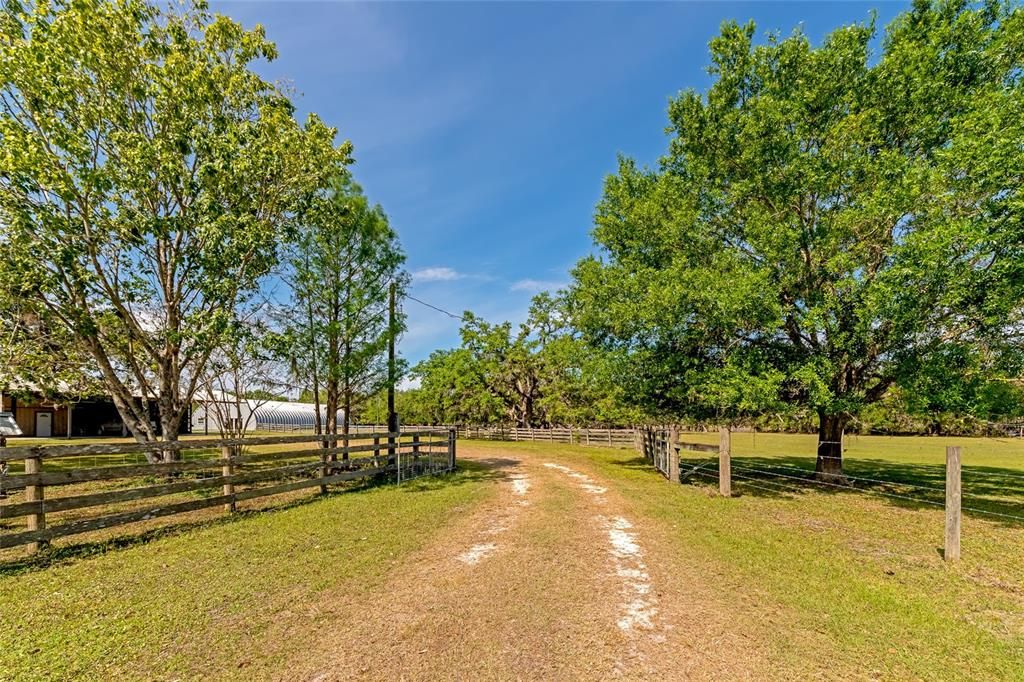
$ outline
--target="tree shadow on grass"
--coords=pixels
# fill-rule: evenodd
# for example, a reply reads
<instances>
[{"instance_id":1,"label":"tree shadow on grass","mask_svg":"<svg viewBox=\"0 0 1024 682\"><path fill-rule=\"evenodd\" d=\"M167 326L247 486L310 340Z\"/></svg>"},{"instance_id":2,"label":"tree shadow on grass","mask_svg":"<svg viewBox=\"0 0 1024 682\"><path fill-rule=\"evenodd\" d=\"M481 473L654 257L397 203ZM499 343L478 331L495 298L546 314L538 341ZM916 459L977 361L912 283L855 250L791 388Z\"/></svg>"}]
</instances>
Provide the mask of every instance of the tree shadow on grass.
<instances>
[{"instance_id":1,"label":"tree shadow on grass","mask_svg":"<svg viewBox=\"0 0 1024 682\"><path fill-rule=\"evenodd\" d=\"M266 497L266 503L256 508L236 511L232 513L199 520L177 522L135 533L126 532L120 535L100 540L48 546L36 554L0 561L0 578L38 571L117 551L145 545L162 538L176 536L195 530L213 528L257 517L315 504L338 496L366 493L379 488L396 486L394 474L383 474L365 479L330 486L324 496L318 493L287 500ZM402 483L400 490L404 492L427 492L486 480L506 478L507 474L502 468L469 462L459 462L456 471L445 474L419 477ZM514 465L514 459L505 461Z\"/></svg>"},{"instance_id":2,"label":"tree shadow on grass","mask_svg":"<svg viewBox=\"0 0 1024 682\"><path fill-rule=\"evenodd\" d=\"M498 480L505 480L509 478L508 470L519 464L518 460L503 458L467 460L458 461L456 471L431 475L425 474L403 481L401 485L401 491L411 493L428 492L450 487L485 481ZM376 484L387 483L394 483L395 478L393 474L388 474L385 480Z\"/></svg>"},{"instance_id":3,"label":"tree shadow on grass","mask_svg":"<svg viewBox=\"0 0 1024 682\"><path fill-rule=\"evenodd\" d=\"M945 465L899 463L887 460L858 458L844 460L844 469L849 485L816 480L814 470L815 458L806 456L738 457L732 457L733 494L788 499L811 492L838 496L867 495L905 509L942 509L945 503ZM1006 468L969 466L962 470L962 507L964 515L1018 528L1024 528L1024 470ZM680 476L682 484L718 486L718 464L717 457L680 457ZM642 457L628 462L626 466L650 466Z\"/></svg>"}]
</instances>

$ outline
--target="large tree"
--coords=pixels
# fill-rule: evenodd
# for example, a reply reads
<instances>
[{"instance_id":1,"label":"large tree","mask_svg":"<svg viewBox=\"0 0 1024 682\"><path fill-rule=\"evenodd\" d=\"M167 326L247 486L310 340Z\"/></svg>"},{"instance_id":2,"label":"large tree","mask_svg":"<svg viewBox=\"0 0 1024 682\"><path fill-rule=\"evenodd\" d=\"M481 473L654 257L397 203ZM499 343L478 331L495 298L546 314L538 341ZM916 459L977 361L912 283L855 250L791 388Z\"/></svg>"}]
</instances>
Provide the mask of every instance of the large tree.
<instances>
[{"instance_id":1,"label":"large tree","mask_svg":"<svg viewBox=\"0 0 1024 682\"><path fill-rule=\"evenodd\" d=\"M143 0L59 0L55 2L6 2L0 21L0 286L32 302L48 325L60 326L93 358L124 421L140 441L157 439L145 408L145 399L156 399L164 439L175 440L209 356L230 332L235 310L274 264L276 246L300 199L325 182L324 173L349 159L349 146L333 147L334 131L311 116L304 126L296 123L288 95L250 70L254 60L274 58L276 51L259 26L249 32L223 16L209 14L201 1L161 10Z\"/></svg>"},{"instance_id":2,"label":"large tree","mask_svg":"<svg viewBox=\"0 0 1024 682\"><path fill-rule=\"evenodd\" d=\"M465 348L432 351L428 358L412 367L411 372L412 378L419 381L420 387L406 396L413 404L412 414L403 415L404 420L417 417L429 424L471 424L478 425L506 421L507 415L504 403L487 388L482 379L477 360L471 351Z\"/></svg>"},{"instance_id":3,"label":"large tree","mask_svg":"<svg viewBox=\"0 0 1024 682\"><path fill-rule=\"evenodd\" d=\"M820 423L817 468L822 477L841 477L842 437L849 420L899 382L908 383L953 344L988 349L1020 320L1024 267L1024 193L1024 10L999 2L920 1L888 26L877 55L874 22L838 29L816 47L802 32L756 44L754 26L727 23L710 45L713 83L706 93L683 92L669 104L670 147L654 171L623 159L598 205L594 236L603 253L578 264L573 292L580 323L592 336L649 362L648 402L681 412L754 408L782 401L816 411Z\"/></svg>"},{"instance_id":4,"label":"large tree","mask_svg":"<svg viewBox=\"0 0 1024 682\"><path fill-rule=\"evenodd\" d=\"M389 381L387 346L404 328L404 318L399 310L392 318L389 312L390 289L394 286L396 298L403 295L409 277L401 270L405 259L396 234L380 206L371 204L346 172L337 175L327 190L312 197L300 213L300 225L288 250L287 275L292 297L292 313L287 334L293 341L289 354L305 385L311 387L319 404L321 386L326 407L325 433L338 434L337 411L343 410L342 433L349 434L350 416Z\"/></svg>"}]
</instances>

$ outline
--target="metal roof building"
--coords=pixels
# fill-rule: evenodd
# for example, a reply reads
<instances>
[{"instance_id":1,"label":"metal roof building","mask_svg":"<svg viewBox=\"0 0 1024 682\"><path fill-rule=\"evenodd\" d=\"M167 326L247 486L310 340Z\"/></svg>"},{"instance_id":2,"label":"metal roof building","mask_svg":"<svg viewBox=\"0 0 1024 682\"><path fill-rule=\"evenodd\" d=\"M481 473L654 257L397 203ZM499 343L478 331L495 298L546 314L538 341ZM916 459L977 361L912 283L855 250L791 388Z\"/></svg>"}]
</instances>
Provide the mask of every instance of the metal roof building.
<instances>
[{"instance_id":1,"label":"metal roof building","mask_svg":"<svg viewBox=\"0 0 1024 682\"><path fill-rule=\"evenodd\" d=\"M254 401L249 401L256 430L295 429L314 429L316 411L314 404L292 402L272 401L265 401L261 403ZM326 407L320 406L321 423L326 422ZM344 414L343 410L337 410L337 418L339 423L343 422Z\"/></svg>"},{"instance_id":2,"label":"metal roof building","mask_svg":"<svg viewBox=\"0 0 1024 682\"><path fill-rule=\"evenodd\" d=\"M282 401L244 399L238 402L232 396L224 395L215 400L198 396L192 414L192 433L215 433L220 430L219 422L222 418L233 420L237 429L247 431L283 431L314 430L316 410L314 404ZM326 408L321 404L320 409L321 424L326 423ZM337 413L338 424L344 423L344 412L339 409Z\"/></svg>"}]
</instances>

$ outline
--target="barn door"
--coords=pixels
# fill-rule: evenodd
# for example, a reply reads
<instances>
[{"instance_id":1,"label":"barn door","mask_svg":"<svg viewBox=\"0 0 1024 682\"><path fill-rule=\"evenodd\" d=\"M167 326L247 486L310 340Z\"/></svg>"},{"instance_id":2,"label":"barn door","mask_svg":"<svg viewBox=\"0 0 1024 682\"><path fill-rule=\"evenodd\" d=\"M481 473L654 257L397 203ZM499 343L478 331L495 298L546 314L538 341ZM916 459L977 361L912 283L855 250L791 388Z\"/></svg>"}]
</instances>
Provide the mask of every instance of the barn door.
<instances>
[{"instance_id":1,"label":"barn door","mask_svg":"<svg viewBox=\"0 0 1024 682\"><path fill-rule=\"evenodd\" d=\"M35 433L36 437L47 438L52 436L52 426L53 412L37 412L35 416Z\"/></svg>"}]
</instances>

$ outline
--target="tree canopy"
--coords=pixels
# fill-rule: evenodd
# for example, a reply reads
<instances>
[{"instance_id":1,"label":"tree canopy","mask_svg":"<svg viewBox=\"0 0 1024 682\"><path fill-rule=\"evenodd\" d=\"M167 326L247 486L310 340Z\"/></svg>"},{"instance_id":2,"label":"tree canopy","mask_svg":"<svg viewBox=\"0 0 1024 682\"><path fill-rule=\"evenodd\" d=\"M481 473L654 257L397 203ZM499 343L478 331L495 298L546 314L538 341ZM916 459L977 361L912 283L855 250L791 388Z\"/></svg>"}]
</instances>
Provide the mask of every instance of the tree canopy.
<instances>
[{"instance_id":1,"label":"tree canopy","mask_svg":"<svg viewBox=\"0 0 1024 682\"><path fill-rule=\"evenodd\" d=\"M939 357L989 362L1019 326L1024 285L1022 175L1024 171L1024 10L1001 3L918 2L887 27L877 54L874 21L837 29L817 47L800 31L756 42L754 24L726 23L710 45L713 83L706 93L684 91L669 104L669 147L654 170L624 158L596 210L594 237L602 252L577 264L571 293L577 323L595 342L627 352L636 364L642 402L669 414L717 415L721 419L794 405L814 411L820 419L818 471L826 476L841 473L841 436L849 420L900 383L930 389L919 377Z\"/></svg>"},{"instance_id":2,"label":"tree canopy","mask_svg":"<svg viewBox=\"0 0 1024 682\"><path fill-rule=\"evenodd\" d=\"M287 93L253 72L252 62L277 56L260 26L248 31L230 19L209 13L202 1L162 10L142 0L61 0L54 2L8 2L0 16L0 284L52 328L59 328L92 358L124 420L137 438L154 439L156 433L134 395L157 399L164 437L174 439L211 353L230 331L237 304L250 295L275 263L281 234L289 226L299 202L326 182L328 172L349 162L350 145L334 146L335 131L312 115L300 126Z\"/></svg>"},{"instance_id":3,"label":"tree canopy","mask_svg":"<svg viewBox=\"0 0 1024 682\"><path fill-rule=\"evenodd\" d=\"M411 414L428 423L513 424L520 426L585 425L629 425L642 420L642 412L625 401L615 355L585 342L570 323L564 297L543 293L534 298L526 322L517 326L509 322L491 323L469 312L465 312L461 335L462 345L456 349L436 351L426 360L413 367L412 376L420 380L420 387L406 398L406 404Z\"/></svg>"},{"instance_id":4,"label":"tree canopy","mask_svg":"<svg viewBox=\"0 0 1024 682\"><path fill-rule=\"evenodd\" d=\"M362 403L386 386L389 380L387 351L389 342L404 329L404 318L399 311L391 318L388 299L393 285L397 297L404 292L408 278L402 269L405 256L381 206L372 204L347 174L339 174L324 191L311 198L299 213L299 225L286 248L284 275L289 284L291 302L281 317L285 324L282 349L301 384L319 404L322 389L327 414L326 433L337 434L336 410L344 409L343 433L348 433L349 419Z\"/></svg>"}]
</instances>

